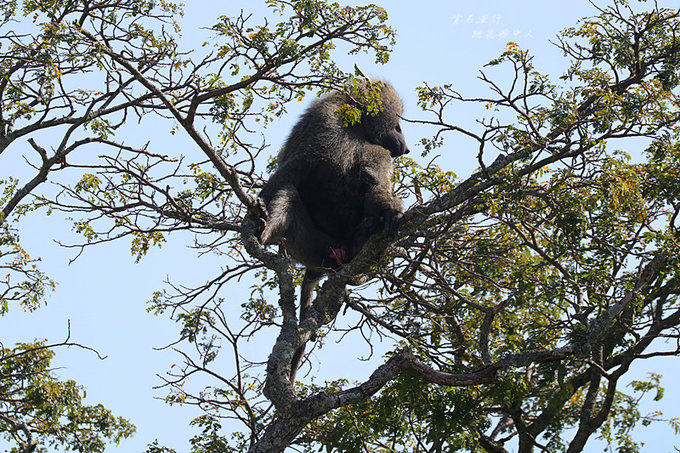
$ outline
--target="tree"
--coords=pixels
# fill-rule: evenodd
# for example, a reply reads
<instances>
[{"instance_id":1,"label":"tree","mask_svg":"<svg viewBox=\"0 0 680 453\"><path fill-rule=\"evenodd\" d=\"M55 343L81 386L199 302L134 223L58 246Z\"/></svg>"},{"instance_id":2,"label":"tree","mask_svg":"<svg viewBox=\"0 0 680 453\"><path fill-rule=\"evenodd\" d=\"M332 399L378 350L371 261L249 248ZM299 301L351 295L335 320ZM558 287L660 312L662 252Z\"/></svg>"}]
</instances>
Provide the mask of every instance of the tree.
<instances>
[{"instance_id":1,"label":"tree","mask_svg":"<svg viewBox=\"0 0 680 453\"><path fill-rule=\"evenodd\" d=\"M395 33L386 25L387 13L379 7L342 7L312 0L266 2L280 22L256 24L245 14L220 18L212 28L215 38L198 53L183 53L172 36L174 4L106 0L99 2L24 2L24 12L34 20L34 29L4 32L0 99L0 153L20 139L28 142L39 158L29 183L4 180L3 221L41 207L77 215L74 226L85 238L81 248L128 237L137 260L175 231L195 232L200 253L220 252L229 259L221 273L196 289L174 284L154 295L150 308L181 323L177 345L185 364L166 376L170 402L199 405L206 413L194 422L203 431L192 440L194 451L281 451L290 445L309 450L320 446L339 451L506 451L513 444L520 451L581 451L595 433L626 451L638 451L630 429L654 420L640 416L635 398L616 387L635 360L679 353L654 339L678 339L678 171L679 12L654 6L636 13L624 0L614 0L595 16L562 33L558 44L572 64L558 83L536 70L531 55L513 44L480 75L489 88L489 96L469 98L450 87L425 85L418 92L423 115L410 121L435 133L423 142L424 156L443 145L447 133L462 134L475 142L479 170L463 179L436 165L403 158L398 162L397 192L412 205L395 237L375 236L352 262L323 282L305 319L296 319L295 290L301 271L284 255L257 242L260 214L256 196L263 179L264 144L255 135L307 92L341 88L347 77L331 59L333 49L373 53L379 63L386 61ZM321 385L289 382L291 359L298 346L339 335L353 329L368 338L383 336L394 342L394 349L365 382L351 383L341 378ZM117 138L132 121L151 115L170 120L176 133L186 133L202 152L185 156L154 151L153 144L128 144ZM446 120L453 108L482 105L489 112L475 130L465 129ZM256 282L237 316L235 304L224 297L246 277ZM245 341L269 345L265 364L240 352ZM25 262L12 270L32 285L45 279ZM193 394L186 384L197 373L213 379L215 383ZM657 375L634 383L634 392L661 391ZM627 140L646 149L633 159L615 148ZM223 418L241 422L241 430L231 437L223 432ZM358 313L356 325L344 326L337 319L342 310ZM41 294L31 290L3 297L6 304ZM60 183L58 193L37 190L48 177ZM5 24L18 13L14 4L4 6ZM59 177L65 169L80 171L76 182ZM103 157L96 159L78 152L93 145ZM233 374L225 372L225 355L232 361ZM499 83L489 73L504 70ZM170 451L155 443L148 451Z\"/></svg>"},{"instance_id":2,"label":"tree","mask_svg":"<svg viewBox=\"0 0 680 453\"><path fill-rule=\"evenodd\" d=\"M40 342L29 344L19 344L11 349L0 349L0 430L5 438L16 445L10 451L15 453L44 452L44 444L80 452L103 452L107 442L119 443L123 439L131 436L136 428L123 418L113 416L110 411L99 404L91 406L83 404L84 392L73 380L61 381L54 376L50 366L55 346L75 345L67 341L58 345L46 345Z\"/></svg>"}]
</instances>

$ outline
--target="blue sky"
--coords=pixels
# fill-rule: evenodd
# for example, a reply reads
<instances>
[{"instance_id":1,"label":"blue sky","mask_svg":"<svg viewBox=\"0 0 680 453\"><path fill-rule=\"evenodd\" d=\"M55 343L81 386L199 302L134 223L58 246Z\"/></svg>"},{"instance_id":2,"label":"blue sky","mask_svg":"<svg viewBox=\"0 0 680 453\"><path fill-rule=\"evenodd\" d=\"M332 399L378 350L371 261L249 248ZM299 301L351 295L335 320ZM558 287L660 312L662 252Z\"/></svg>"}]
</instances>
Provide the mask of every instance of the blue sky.
<instances>
[{"instance_id":1,"label":"blue sky","mask_svg":"<svg viewBox=\"0 0 680 453\"><path fill-rule=\"evenodd\" d=\"M120 451L139 452L157 437L164 445L183 451L188 450L188 439L193 433L187 422L198 414L193 408L170 407L155 398L162 398L165 393L151 389L162 382L155 374L162 374L181 357L171 351L155 351L176 338L176 325L162 317L155 317L147 313L145 303L154 291L162 288L165 278L189 285L196 285L215 276L223 262L221 257L211 256L198 258L188 247L193 239L188 235L176 235L161 249L154 249L137 265L131 257L127 243L107 244L86 250L80 258L68 265L76 251L58 247L54 238L68 243L78 241L58 215L47 217L40 212L22 222L20 231L24 245L32 255L42 257L41 267L58 283L57 290L49 296L47 306L31 314L15 310L0 320L0 340L6 345L45 337L51 342L64 340L70 319L72 340L95 348L108 358L102 362L94 354L74 348L58 350L56 363L60 377L74 379L86 387L89 403L101 402L116 414L127 418L137 425L138 434L121 445ZM376 1L390 14L390 23L398 32L398 40L389 64L377 67L371 58L336 55L337 59L348 72L356 63L366 74L388 79L404 98L406 118L419 116L415 88L426 81L432 84L452 83L459 92L469 96L484 93L484 86L477 78L483 65L499 55L511 39L534 54L536 69L557 78L566 65L561 52L550 43L561 29L575 25L578 19L596 13L587 0L549 1L541 0L451 1ZM184 36L187 46L199 47L206 34L197 28L211 25L218 14L235 15L240 8L253 12L254 22L265 13L264 2L189 0L186 5ZM380 359L379 355L369 363L356 360L357 352L368 356L368 348L357 342L356 348L331 344L319 352L319 357L336 357L333 365L315 369L321 377L336 378L350 368L356 379L365 378ZM634 371L636 377L644 377L647 371L662 372L667 392L663 402L648 409L663 410L668 417L680 415L673 401L680 401L680 393L674 387L679 358L639 363ZM443 162L461 177L473 171L476 150L462 138L450 137L441 152ZM129 141L152 139L152 146L180 148L191 159L201 160L200 150L186 138L158 132L158 136L149 136L149 129L133 128ZM301 111L312 99L289 107L289 114L264 131L272 153L279 148ZM639 430L639 436L657 451L671 451L680 441L666 424ZM407 139L414 143L429 133L411 125L404 125ZM473 127L476 112L460 111L451 119ZM21 174L22 169L8 166L3 155L0 159L0 179L8 173ZM17 154L26 152L18 144L8 151Z\"/></svg>"}]
</instances>

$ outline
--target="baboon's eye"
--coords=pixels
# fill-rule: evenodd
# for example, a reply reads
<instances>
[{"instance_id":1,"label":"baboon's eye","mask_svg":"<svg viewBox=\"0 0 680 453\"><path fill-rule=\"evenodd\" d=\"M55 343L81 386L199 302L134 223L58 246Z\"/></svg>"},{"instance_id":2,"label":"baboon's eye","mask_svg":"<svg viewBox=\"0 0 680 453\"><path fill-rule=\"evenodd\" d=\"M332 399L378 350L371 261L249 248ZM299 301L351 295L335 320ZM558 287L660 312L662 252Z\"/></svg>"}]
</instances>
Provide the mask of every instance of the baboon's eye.
<instances>
[{"instance_id":1,"label":"baboon's eye","mask_svg":"<svg viewBox=\"0 0 680 453\"><path fill-rule=\"evenodd\" d=\"M400 125L401 124L397 124L396 128L394 129L399 133L403 132L402 131Z\"/></svg>"}]
</instances>

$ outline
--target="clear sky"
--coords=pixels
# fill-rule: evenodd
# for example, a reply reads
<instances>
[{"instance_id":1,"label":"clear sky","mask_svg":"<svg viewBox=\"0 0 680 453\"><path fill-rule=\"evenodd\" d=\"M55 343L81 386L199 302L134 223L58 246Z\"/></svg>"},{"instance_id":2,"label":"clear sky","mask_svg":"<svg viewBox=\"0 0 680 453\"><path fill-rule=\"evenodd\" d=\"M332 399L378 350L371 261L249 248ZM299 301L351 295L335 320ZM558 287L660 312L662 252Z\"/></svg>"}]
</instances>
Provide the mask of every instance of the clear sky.
<instances>
[{"instance_id":1,"label":"clear sky","mask_svg":"<svg viewBox=\"0 0 680 453\"><path fill-rule=\"evenodd\" d=\"M70 319L72 340L95 348L108 358L102 362L92 353L72 348L57 350L57 374L63 378L72 378L87 388L88 403L102 403L116 414L127 418L137 425L138 435L120 445L120 451L140 452L157 437L162 444L180 451L188 451L188 440L195 432L187 424L198 412L192 408L170 407L155 398L164 397L164 392L152 390L162 382L157 376L182 359L174 352L153 350L175 340L177 333L174 322L147 314L145 304L154 290L162 289L165 278L187 285L197 285L217 275L224 258L213 256L199 258L188 248L193 238L188 235L175 235L160 249L154 249L137 265L131 256L128 243L107 244L88 249L73 264L68 263L77 251L58 247L54 239L73 244L79 240L59 216L45 217L44 213L37 213L21 223L21 235L24 246L34 256L42 257L41 267L58 283L57 290L49 296L47 306L33 313L22 313L15 307L0 322L0 339L7 347L15 342L46 338L51 342L64 340ZM452 83L459 92L469 96L483 93L484 86L477 78L483 65L499 55L511 39L534 54L536 70L552 75L555 82L567 63L551 43L560 30L576 24L578 19L596 12L587 0L481 0L477 1L445 0L396 1L378 0L377 4L386 8L399 36L389 64L377 67L370 58L335 55L347 72L356 64L367 74L389 80L404 98L406 118L419 116L415 88L424 82L435 84ZM187 47L199 47L206 35L199 27L210 26L219 14L236 15L240 8L252 12L255 23L266 13L261 0L239 1L187 0L183 34ZM368 363L356 361L357 350L367 355L365 346L351 347L344 343L339 346L331 344L318 354L334 353L337 366L314 370L322 377L339 378L343 370L352 369L356 375L344 377L363 379L379 363L380 357ZM661 404L645 406L650 410L663 410L668 417L680 416L677 406L680 394L674 386L680 358L637 364L635 375L643 378L648 371L662 372L667 393ZM198 148L185 138L166 134L167 128L150 137L148 128L131 128L129 142L143 142L150 138L152 147L181 149L189 161L203 159ZM473 170L475 150L462 139L450 137L441 152L443 164L463 177ZM639 436L655 451L672 451L680 442L668 425L639 429ZM263 131L275 154L301 111L312 99L290 107L288 116ZM411 141L412 156L420 150L415 143L430 132L405 124L406 138ZM9 166L4 155L0 159L0 178L22 172L15 161ZM476 112L459 111L453 120L472 127ZM28 144L22 143L11 148L4 154L27 152ZM240 308L240 301L235 300L234 309ZM673 5L670 0L659 4Z\"/></svg>"}]
</instances>

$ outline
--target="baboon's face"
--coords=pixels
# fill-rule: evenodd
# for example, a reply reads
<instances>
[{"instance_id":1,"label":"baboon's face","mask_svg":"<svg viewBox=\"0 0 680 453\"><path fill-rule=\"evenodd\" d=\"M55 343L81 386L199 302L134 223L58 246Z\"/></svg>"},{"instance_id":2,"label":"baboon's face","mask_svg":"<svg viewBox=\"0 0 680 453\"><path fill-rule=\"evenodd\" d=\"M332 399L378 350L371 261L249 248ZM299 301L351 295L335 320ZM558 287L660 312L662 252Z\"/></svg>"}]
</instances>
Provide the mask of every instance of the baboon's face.
<instances>
[{"instance_id":1,"label":"baboon's face","mask_svg":"<svg viewBox=\"0 0 680 453\"><path fill-rule=\"evenodd\" d=\"M377 139L378 144L389 150L392 157L397 157L410 152L406 143L406 141L399 123L397 123L396 126L389 130L383 135Z\"/></svg>"}]
</instances>

